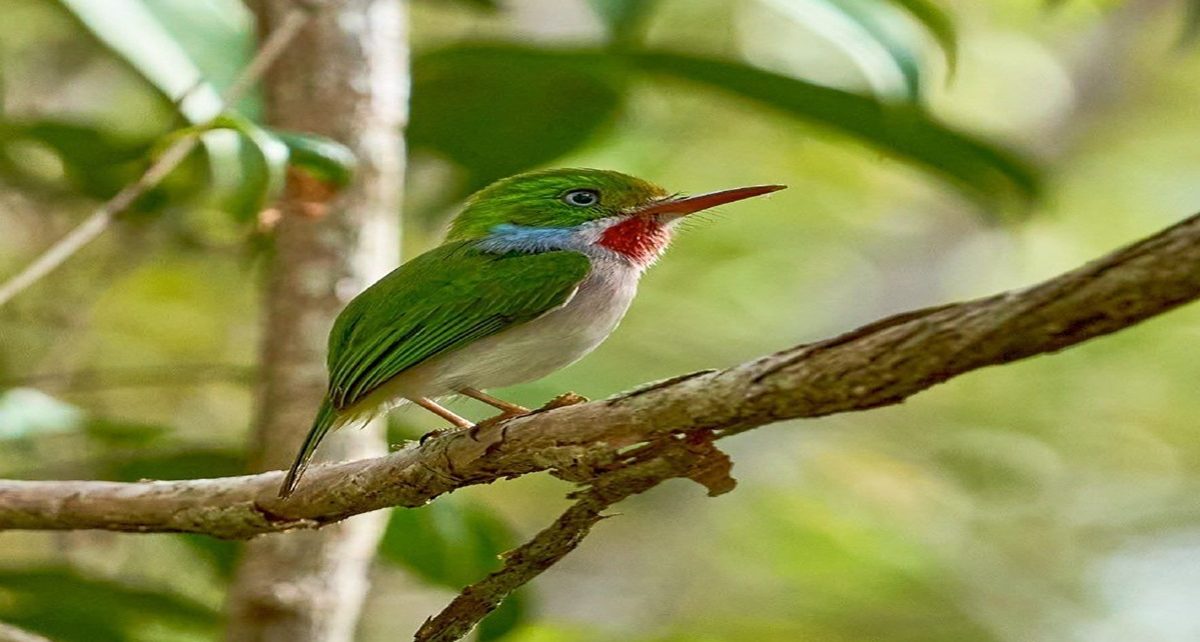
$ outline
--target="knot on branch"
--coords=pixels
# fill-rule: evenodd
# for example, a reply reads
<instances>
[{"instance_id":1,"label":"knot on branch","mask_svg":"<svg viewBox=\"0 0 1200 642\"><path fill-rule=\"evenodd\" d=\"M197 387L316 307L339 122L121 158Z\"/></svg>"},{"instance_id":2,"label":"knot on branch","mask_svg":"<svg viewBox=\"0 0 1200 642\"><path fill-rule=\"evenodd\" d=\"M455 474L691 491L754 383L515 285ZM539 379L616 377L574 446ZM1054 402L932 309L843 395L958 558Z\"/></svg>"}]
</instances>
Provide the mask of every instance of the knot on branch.
<instances>
[{"instance_id":1,"label":"knot on branch","mask_svg":"<svg viewBox=\"0 0 1200 642\"><path fill-rule=\"evenodd\" d=\"M709 497L715 497L729 492L735 489L737 482L731 475L733 463L730 457L713 443L717 437L711 430L690 434L684 442L684 447L693 461L687 477L706 488Z\"/></svg>"}]
</instances>

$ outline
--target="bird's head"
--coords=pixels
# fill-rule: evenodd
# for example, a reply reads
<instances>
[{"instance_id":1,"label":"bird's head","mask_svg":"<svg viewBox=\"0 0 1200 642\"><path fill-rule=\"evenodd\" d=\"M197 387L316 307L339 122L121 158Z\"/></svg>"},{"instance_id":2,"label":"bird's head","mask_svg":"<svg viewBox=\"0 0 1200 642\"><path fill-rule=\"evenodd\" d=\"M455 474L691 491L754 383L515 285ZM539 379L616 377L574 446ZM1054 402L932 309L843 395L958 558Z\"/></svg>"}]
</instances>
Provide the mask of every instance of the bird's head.
<instances>
[{"instance_id":1,"label":"bird's head","mask_svg":"<svg viewBox=\"0 0 1200 642\"><path fill-rule=\"evenodd\" d=\"M486 247L504 251L544 251L558 249L575 249L608 252L642 266L651 264L668 245L673 224L689 214L716 206L782 189L780 185L746 187L687 197L668 193L665 189L641 179L613 171L589 169L555 169L527 173L500 180L472 195L451 226L447 240L481 239Z\"/></svg>"}]
</instances>

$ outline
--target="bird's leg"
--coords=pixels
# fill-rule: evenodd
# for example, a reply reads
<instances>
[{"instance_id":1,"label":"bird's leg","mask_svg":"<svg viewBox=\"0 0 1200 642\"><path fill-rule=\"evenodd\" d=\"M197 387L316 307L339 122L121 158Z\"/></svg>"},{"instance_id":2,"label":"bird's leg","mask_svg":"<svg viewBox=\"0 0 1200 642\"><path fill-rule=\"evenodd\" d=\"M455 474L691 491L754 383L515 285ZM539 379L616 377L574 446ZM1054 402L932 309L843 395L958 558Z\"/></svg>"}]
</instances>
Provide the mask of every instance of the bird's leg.
<instances>
[{"instance_id":1,"label":"bird's leg","mask_svg":"<svg viewBox=\"0 0 1200 642\"><path fill-rule=\"evenodd\" d=\"M469 428L473 426L472 422L458 415L427 397L409 398L410 401L448 421L458 428Z\"/></svg>"},{"instance_id":2,"label":"bird's leg","mask_svg":"<svg viewBox=\"0 0 1200 642\"><path fill-rule=\"evenodd\" d=\"M529 409L519 405L511 403L488 394L475 388L465 387L457 391L464 395L470 397L501 410L504 416L515 416L530 413Z\"/></svg>"},{"instance_id":3,"label":"bird's leg","mask_svg":"<svg viewBox=\"0 0 1200 642\"><path fill-rule=\"evenodd\" d=\"M448 432L453 432L457 430L469 429L473 427L473 423L426 397L418 397L414 398L409 398L409 401L435 414L453 424L454 428L430 431L420 438L419 443L423 444L429 439Z\"/></svg>"}]
</instances>

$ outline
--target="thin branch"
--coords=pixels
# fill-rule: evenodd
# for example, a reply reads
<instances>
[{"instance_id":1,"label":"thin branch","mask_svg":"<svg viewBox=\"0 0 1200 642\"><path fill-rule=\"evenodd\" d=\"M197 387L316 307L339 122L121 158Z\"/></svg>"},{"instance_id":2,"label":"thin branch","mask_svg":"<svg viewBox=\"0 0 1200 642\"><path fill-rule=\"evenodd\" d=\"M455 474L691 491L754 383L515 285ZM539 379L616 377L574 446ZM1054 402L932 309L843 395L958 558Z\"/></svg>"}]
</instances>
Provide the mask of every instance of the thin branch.
<instances>
[{"instance_id":1,"label":"thin branch","mask_svg":"<svg viewBox=\"0 0 1200 642\"><path fill-rule=\"evenodd\" d=\"M198 145L198 134L178 137L162 152L139 178L125 187L91 214L80 224L35 259L20 272L0 285L0 307L54 270L81 249L97 238L126 210L139 198L162 181L167 175L180 165ZM234 104L244 96L299 32L319 6L298 2L222 95L221 102L224 106Z\"/></svg>"},{"instance_id":2,"label":"thin branch","mask_svg":"<svg viewBox=\"0 0 1200 642\"><path fill-rule=\"evenodd\" d=\"M414 642L452 642L463 637L514 591L545 571L577 547L595 524L604 519L603 511L630 496L644 492L671 478L689 476L709 487L712 496L732 489L733 481L728 475L729 459L712 446L712 433L701 433L693 441L670 441L652 448L653 456L642 459L623 468L601 475L587 488L571 495L577 501L553 523L527 543L505 554L503 568L467 587L439 614L427 620L416 633ZM715 485L705 482L712 470L719 471L720 484Z\"/></svg>"},{"instance_id":3,"label":"thin branch","mask_svg":"<svg viewBox=\"0 0 1200 642\"><path fill-rule=\"evenodd\" d=\"M1147 239L1036 286L968 302L901 314L824 342L796 347L721 371L697 373L605 400L556 408L482 427L476 434L449 435L378 458L313 467L295 495L283 502L274 497L283 472L214 479L128 483L84 481L0 481L0 529L99 529L142 532L185 531L234 538L328 524L358 514L392 506L416 507L454 489L547 470L579 480L625 465L629 449L670 435L714 431L723 437L776 421L868 409L897 403L936 384L966 372L1064 348L1123 329L1200 297L1200 216L1195 216Z\"/></svg>"}]
</instances>

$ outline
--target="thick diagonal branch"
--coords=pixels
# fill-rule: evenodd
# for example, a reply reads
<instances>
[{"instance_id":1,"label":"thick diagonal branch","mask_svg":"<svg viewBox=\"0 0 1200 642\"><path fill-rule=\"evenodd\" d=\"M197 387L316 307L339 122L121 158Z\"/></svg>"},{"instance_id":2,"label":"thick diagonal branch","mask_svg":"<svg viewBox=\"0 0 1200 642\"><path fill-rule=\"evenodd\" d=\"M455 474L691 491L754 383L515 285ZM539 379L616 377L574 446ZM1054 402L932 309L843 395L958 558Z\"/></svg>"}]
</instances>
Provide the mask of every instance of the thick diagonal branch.
<instances>
[{"instance_id":1,"label":"thick diagonal branch","mask_svg":"<svg viewBox=\"0 0 1200 642\"><path fill-rule=\"evenodd\" d=\"M314 468L293 498L281 503L274 496L282 472L233 478L132 484L77 481L0 481L0 528L47 529L94 528L131 531L184 531L236 538L300 527L318 526L388 506L418 506L456 488L549 469L594 468L618 460L621 449L675 434L714 430L725 436L781 420L868 409L895 403L949 378L984 367L1062 349L1125 328L1200 297L1200 215L1082 267L1031 287L977 300L898 315L824 342L794 347L729 369L686 376L607 400L559 408L489 426L474 437L464 434L438 439L382 457Z\"/></svg>"}]
</instances>

